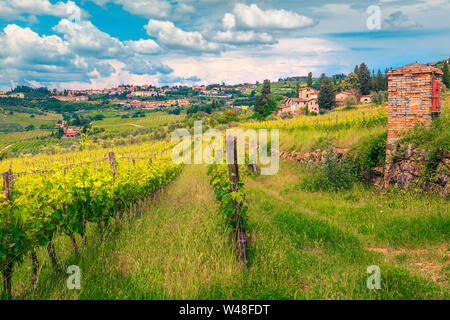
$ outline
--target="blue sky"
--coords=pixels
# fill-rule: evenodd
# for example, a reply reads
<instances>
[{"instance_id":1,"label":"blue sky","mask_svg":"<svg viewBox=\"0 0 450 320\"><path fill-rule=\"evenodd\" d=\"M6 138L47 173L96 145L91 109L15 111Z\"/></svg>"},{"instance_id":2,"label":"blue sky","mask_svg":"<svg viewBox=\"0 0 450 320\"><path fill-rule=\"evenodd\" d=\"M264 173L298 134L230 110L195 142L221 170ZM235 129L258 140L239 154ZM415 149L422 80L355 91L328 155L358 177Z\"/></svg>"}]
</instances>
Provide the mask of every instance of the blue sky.
<instances>
[{"instance_id":1,"label":"blue sky","mask_svg":"<svg viewBox=\"0 0 450 320\"><path fill-rule=\"evenodd\" d=\"M311 71L316 76L322 74L348 73L363 60L372 69L395 67L415 61L425 63L450 57L450 0L351 0L347 1L259 0L173 0L81 0L77 1L37 0L0 0L0 89L4 90L18 84L64 88L100 88L116 86L123 83L160 85L224 83L231 84L260 81L267 79L276 80L281 77L304 75Z\"/></svg>"}]
</instances>

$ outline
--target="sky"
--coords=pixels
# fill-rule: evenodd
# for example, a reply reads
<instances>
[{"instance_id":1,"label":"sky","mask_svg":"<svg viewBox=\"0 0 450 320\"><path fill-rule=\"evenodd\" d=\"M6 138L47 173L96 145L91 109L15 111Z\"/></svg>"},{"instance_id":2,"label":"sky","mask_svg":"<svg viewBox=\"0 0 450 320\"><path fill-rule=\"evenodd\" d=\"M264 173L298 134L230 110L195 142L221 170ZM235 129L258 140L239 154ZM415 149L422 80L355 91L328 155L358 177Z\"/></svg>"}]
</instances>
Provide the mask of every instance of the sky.
<instances>
[{"instance_id":1,"label":"sky","mask_svg":"<svg viewBox=\"0 0 450 320\"><path fill-rule=\"evenodd\" d=\"M194 85L220 83L232 84L262 82L265 78L273 81L290 76L306 76L309 71L315 76L352 72L356 64L364 62L373 70L396 67L413 62L425 63L439 61L450 57L450 0L350 0L346 1L304 0L173 0L80 0L76 1L28 0L0 0L0 90L7 90L17 85L42 86L61 89L103 89L125 84L164 86L169 85Z\"/></svg>"}]
</instances>

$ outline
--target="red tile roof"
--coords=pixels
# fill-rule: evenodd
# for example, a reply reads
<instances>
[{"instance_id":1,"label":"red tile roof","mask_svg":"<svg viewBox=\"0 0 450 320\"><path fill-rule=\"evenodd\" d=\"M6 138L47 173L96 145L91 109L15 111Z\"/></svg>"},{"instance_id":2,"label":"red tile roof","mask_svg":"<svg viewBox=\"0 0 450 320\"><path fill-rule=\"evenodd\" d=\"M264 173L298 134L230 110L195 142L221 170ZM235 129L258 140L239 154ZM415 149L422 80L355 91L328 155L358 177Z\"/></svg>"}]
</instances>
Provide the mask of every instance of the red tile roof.
<instances>
[{"instance_id":1,"label":"red tile roof","mask_svg":"<svg viewBox=\"0 0 450 320\"><path fill-rule=\"evenodd\" d=\"M412 63L395 69L389 70L388 73L390 75L398 74L415 73L434 73L441 74L442 76L443 72L440 69L422 64L416 63Z\"/></svg>"}]
</instances>

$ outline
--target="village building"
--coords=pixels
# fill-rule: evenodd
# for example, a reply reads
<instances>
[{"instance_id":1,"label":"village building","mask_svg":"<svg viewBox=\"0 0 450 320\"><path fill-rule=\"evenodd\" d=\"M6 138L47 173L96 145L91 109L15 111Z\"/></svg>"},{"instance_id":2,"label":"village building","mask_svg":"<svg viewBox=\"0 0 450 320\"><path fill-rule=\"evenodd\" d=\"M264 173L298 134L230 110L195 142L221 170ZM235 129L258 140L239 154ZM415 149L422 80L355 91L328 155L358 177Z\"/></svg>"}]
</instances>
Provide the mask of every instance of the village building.
<instances>
[{"instance_id":1,"label":"village building","mask_svg":"<svg viewBox=\"0 0 450 320\"><path fill-rule=\"evenodd\" d=\"M90 99L86 96L55 96L51 97L54 98L60 101L69 102L85 102L89 100Z\"/></svg>"},{"instance_id":2,"label":"village building","mask_svg":"<svg viewBox=\"0 0 450 320\"><path fill-rule=\"evenodd\" d=\"M372 102L372 98L371 95L362 95L360 99L360 103L365 104L370 104Z\"/></svg>"},{"instance_id":3,"label":"village building","mask_svg":"<svg viewBox=\"0 0 450 320\"><path fill-rule=\"evenodd\" d=\"M346 98L352 96L353 94L349 92L343 91L336 94L336 106L343 106Z\"/></svg>"},{"instance_id":4,"label":"village building","mask_svg":"<svg viewBox=\"0 0 450 320\"><path fill-rule=\"evenodd\" d=\"M9 94L0 94L0 98L13 98L24 99L25 97L23 93L11 93Z\"/></svg>"},{"instance_id":5,"label":"village building","mask_svg":"<svg viewBox=\"0 0 450 320\"><path fill-rule=\"evenodd\" d=\"M63 138L72 138L76 137L79 133L80 130L76 128L69 126L65 131Z\"/></svg>"},{"instance_id":6,"label":"village building","mask_svg":"<svg viewBox=\"0 0 450 320\"><path fill-rule=\"evenodd\" d=\"M64 129L67 125L67 121L62 121L62 122L55 125L55 128L60 128Z\"/></svg>"},{"instance_id":7,"label":"village building","mask_svg":"<svg viewBox=\"0 0 450 320\"><path fill-rule=\"evenodd\" d=\"M158 96L158 92L154 91L134 91L127 95L127 97L153 97Z\"/></svg>"},{"instance_id":8,"label":"village building","mask_svg":"<svg viewBox=\"0 0 450 320\"><path fill-rule=\"evenodd\" d=\"M319 99L318 98L319 91L313 88L309 87L304 87L306 88L299 88L299 89L297 93L297 97L303 100Z\"/></svg>"},{"instance_id":9,"label":"village building","mask_svg":"<svg viewBox=\"0 0 450 320\"><path fill-rule=\"evenodd\" d=\"M297 93L298 97L296 98L289 98L285 97L286 100L285 105L280 108L277 113L278 116L285 113L289 113L295 115L308 112L311 113L315 113L319 114L320 112L318 101L318 97L319 91L309 87L304 88L300 88Z\"/></svg>"}]
</instances>

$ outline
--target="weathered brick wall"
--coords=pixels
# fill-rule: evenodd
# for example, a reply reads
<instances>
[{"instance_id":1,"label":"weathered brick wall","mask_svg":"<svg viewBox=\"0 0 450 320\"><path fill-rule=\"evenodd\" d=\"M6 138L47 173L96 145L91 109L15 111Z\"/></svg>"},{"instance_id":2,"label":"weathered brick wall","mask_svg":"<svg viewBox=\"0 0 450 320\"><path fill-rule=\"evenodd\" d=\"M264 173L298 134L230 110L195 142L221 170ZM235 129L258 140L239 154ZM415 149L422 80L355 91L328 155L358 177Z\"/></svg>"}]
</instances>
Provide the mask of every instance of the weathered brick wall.
<instances>
[{"instance_id":1,"label":"weathered brick wall","mask_svg":"<svg viewBox=\"0 0 450 320\"><path fill-rule=\"evenodd\" d=\"M402 137L406 131L412 129L416 124L421 123L426 126L431 126L432 120L432 115L431 111L432 105L432 85L433 75L430 73L417 73L419 74L409 73L411 74L390 75L389 78L388 131L388 139L397 139Z\"/></svg>"}]
</instances>

